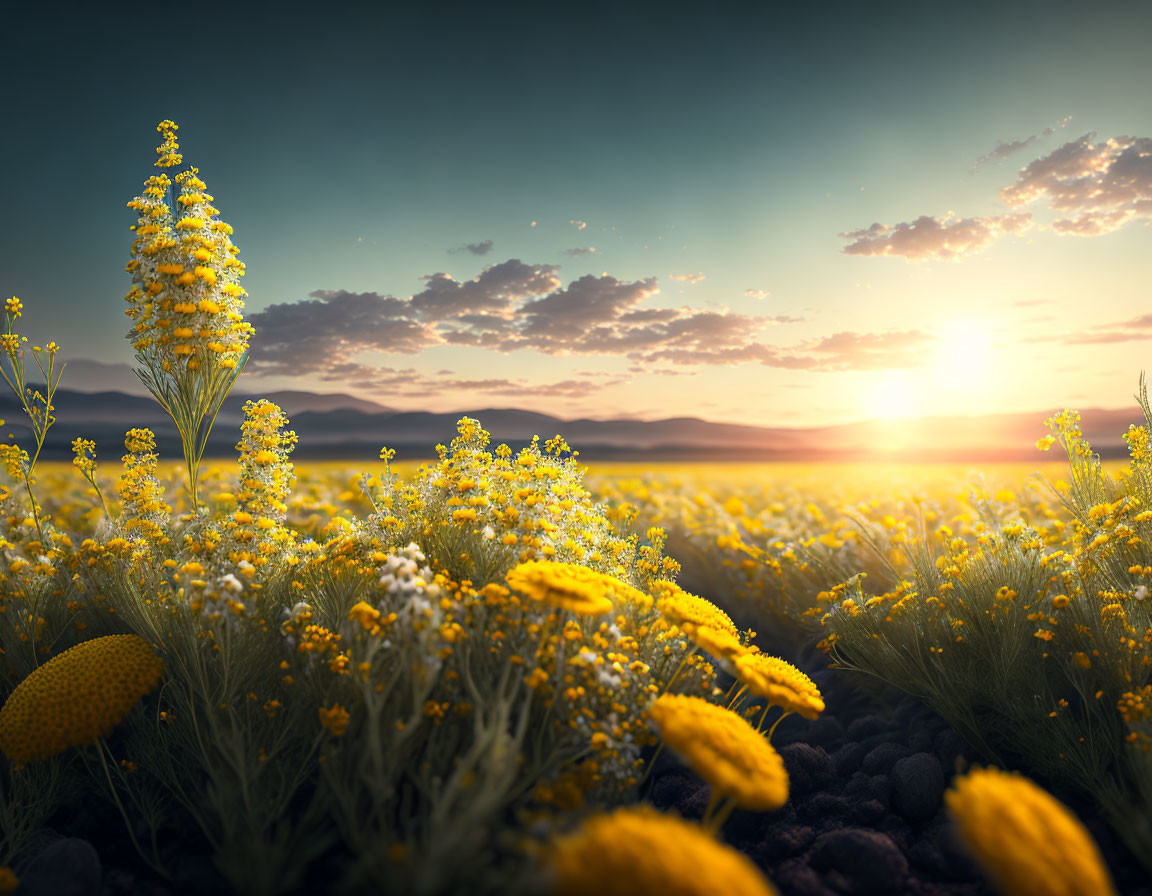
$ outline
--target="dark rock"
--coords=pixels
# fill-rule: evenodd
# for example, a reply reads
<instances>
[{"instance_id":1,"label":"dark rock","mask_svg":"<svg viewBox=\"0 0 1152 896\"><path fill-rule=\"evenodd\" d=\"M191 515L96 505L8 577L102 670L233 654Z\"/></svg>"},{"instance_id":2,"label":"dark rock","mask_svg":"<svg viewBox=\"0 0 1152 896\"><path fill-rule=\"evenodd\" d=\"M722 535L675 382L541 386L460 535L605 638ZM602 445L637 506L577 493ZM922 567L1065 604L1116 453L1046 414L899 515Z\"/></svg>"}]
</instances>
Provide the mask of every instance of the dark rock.
<instances>
[{"instance_id":1,"label":"dark rock","mask_svg":"<svg viewBox=\"0 0 1152 896\"><path fill-rule=\"evenodd\" d=\"M926 707L918 700L911 697L904 697L897 706L894 715L896 721L902 726L906 726L914 720L925 715Z\"/></svg>"},{"instance_id":2,"label":"dark rock","mask_svg":"<svg viewBox=\"0 0 1152 896\"><path fill-rule=\"evenodd\" d=\"M852 894L876 893L902 887L908 875L908 863L898 847L887 835L873 831L858 829L846 829L827 833L817 838L808 857L810 866L815 869L839 872L850 884Z\"/></svg>"},{"instance_id":3,"label":"dark rock","mask_svg":"<svg viewBox=\"0 0 1152 896\"><path fill-rule=\"evenodd\" d=\"M961 881L983 881L984 878L974 859L958 838L956 830L951 821L944 820L935 833L934 844L940 855L942 862L940 870L946 877Z\"/></svg>"},{"instance_id":4,"label":"dark rock","mask_svg":"<svg viewBox=\"0 0 1152 896\"><path fill-rule=\"evenodd\" d=\"M800 858L788 860L779 865L771 875L773 882L781 893L791 896L836 896L836 892L824 885L819 875Z\"/></svg>"},{"instance_id":5,"label":"dark rock","mask_svg":"<svg viewBox=\"0 0 1152 896\"><path fill-rule=\"evenodd\" d=\"M832 760L823 748L800 742L782 747L779 752L784 761L790 780L790 792L799 796L816 787L824 787L832 782Z\"/></svg>"},{"instance_id":6,"label":"dark rock","mask_svg":"<svg viewBox=\"0 0 1152 896\"><path fill-rule=\"evenodd\" d=\"M849 743L837 750L832 757L838 775L846 778L858 770L864 757L868 751L861 743Z\"/></svg>"},{"instance_id":7,"label":"dark rock","mask_svg":"<svg viewBox=\"0 0 1152 896\"><path fill-rule=\"evenodd\" d=\"M809 826L790 823L773 823L767 828L761 841L753 849L754 858L758 860L758 864L776 864L783 860L801 853L812 843L817 833Z\"/></svg>"},{"instance_id":8,"label":"dark rock","mask_svg":"<svg viewBox=\"0 0 1152 896\"><path fill-rule=\"evenodd\" d=\"M844 739L844 727L836 717L824 714L809 724L805 734L804 740L810 744L829 747Z\"/></svg>"},{"instance_id":9,"label":"dark rock","mask_svg":"<svg viewBox=\"0 0 1152 896\"><path fill-rule=\"evenodd\" d=\"M907 745L913 753L933 751L936 733L927 727L921 727L912 732L906 740Z\"/></svg>"},{"instance_id":10,"label":"dark rock","mask_svg":"<svg viewBox=\"0 0 1152 896\"><path fill-rule=\"evenodd\" d=\"M849 726L846 732L846 737L851 740L858 741L880 734L887 734L890 729L890 720L878 715L865 715L854 720Z\"/></svg>"},{"instance_id":11,"label":"dark rock","mask_svg":"<svg viewBox=\"0 0 1152 896\"><path fill-rule=\"evenodd\" d=\"M935 755L922 752L898 760L893 766L890 775L892 786L892 807L911 822L923 822L933 817L940 808L945 787L945 778L939 761Z\"/></svg>"},{"instance_id":12,"label":"dark rock","mask_svg":"<svg viewBox=\"0 0 1152 896\"><path fill-rule=\"evenodd\" d=\"M723 828L723 839L734 846L744 844L754 844L762 838L765 821L765 815L760 812L744 811L738 810L732 813ZM741 851L746 851L741 845Z\"/></svg>"},{"instance_id":13,"label":"dark rock","mask_svg":"<svg viewBox=\"0 0 1152 896\"><path fill-rule=\"evenodd\" d=\"M703 786L699 780L686 774L680 773L669 773L661 776L654 781L650 796L651 802L658 808L663 809L679 805L690 800Z\"/></svg>"},{"instance_id":14,"label":"dark rock","mask_svg":"<svg viewBox=\"0 0 1152 896\"><path fill-rule=\"evenodd\" d=\"M78 838L66 838L54 842L41 852L29 865L21 876L20 896L100 896L102 889L102 868L99 856L90 842Z\"/></svg>"},{"instance_id":15,"label":"dark rock","mask_svg":"<svg viewBox=\"0 0 1152 896\"><path fill-rule=\"evenodd\" d=\"M826 793L818 793L797 807L797 817L804 822L813 823L819 823L829 819L844 820L850 815L852 808L852 803L845 798Z\"/></svg>"},{"instance_id":16,"label":"dark rock","mask_svg":"<svg viewBox=\"0 0 1152 896\"><path fill-rule=\"evenodd\" d=\"M909 749L901 744L892 742L887 742L879 745L869 752L864 758L861 765L861 770L871 775L888 773L896 762L911 754Z\"/></svg>"},{"instance_id":17,"label":"dark rock","mask_svg":"<svg viewBox=\"0 0 1152 896\"><path fill-rule=\"evenodd\" d=\"M911 829L907 822L899 816L893 814L884 818L877 827L879 831L887 835L903 850L909 849L912 841Z\"/></svg>"},{"instance_id":18,"label":"dark rock","mask_svg":"<svg viewBox=\"0 0 1152 896\"><path fill-rule=\"evenodd\" d=\"M869 775L862 772L855 773L844 789L843 796L847 799L857 802L861 801L874 800L883 804L887 810L891 796L891 783L886 775Z\"/></svg>"},{"instance_id":19,"label":"dark rock","mask_svg":"<svg viewBox=\"0 0 1152 896\"><path fill-rule=\"evenodd\" d=\"M934 752L945 770L950 774L955 769L955 761L958 756L966 755L968 748L963 738L952 729L948 728L936 734L934 741Z\"/></svg>"},{"instance_id":20,"label":"dark rock","mask_svg":"<svg viewBox=\"0 0 1152 896\"><path fill-rule=\"evenodd\" d=\"M873 825L885 816L888 808L880 801L873 799L869 799L856 803L853 807L851 815L852 821L858 824Z\"/></svg>"}]
</instances>

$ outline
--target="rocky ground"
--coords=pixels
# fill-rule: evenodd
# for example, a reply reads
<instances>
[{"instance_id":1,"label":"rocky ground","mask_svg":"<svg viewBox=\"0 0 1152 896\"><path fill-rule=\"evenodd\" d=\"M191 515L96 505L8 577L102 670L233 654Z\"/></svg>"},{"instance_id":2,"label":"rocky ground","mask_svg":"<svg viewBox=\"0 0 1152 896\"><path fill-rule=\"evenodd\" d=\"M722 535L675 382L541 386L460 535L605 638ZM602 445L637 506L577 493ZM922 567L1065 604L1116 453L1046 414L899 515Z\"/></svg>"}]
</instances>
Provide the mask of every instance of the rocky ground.
<instances>
[{"instance_id":1,"label":"rocky ground","mask_svg":"<svg viewBox=\"0 0 1152 896\"><path fill-rule=\"evenodd\" d=\"M772 814L735 812L724 828L724 840L751 856L785 896L903 896L996 896L955 838L943 807L943 794L959 765L965 768L978 758L936 713L898 692L865 695L855 688L851 673L827 669L822 653L798 662L820 688L828 708L813 722L794 715L782 721L772 737L784 760L790 779L790 799L784 808ZM708 802L709 789L672 757L662 757L653 773L650 798L658 807L676 809L686 817L700 818ZM1086 806L1073 806L1099 844L1121 896L1152 896L1152 881L1104 822Z\"/></svg>"}]
</instances>

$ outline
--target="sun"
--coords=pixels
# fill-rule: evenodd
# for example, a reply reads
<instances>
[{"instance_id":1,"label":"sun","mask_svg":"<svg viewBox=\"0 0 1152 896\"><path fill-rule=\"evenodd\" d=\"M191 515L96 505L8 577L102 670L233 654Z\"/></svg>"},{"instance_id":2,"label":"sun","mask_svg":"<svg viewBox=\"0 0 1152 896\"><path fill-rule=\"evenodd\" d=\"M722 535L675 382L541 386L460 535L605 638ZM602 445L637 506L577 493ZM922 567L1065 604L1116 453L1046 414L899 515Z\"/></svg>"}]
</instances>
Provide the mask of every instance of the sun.
<instances>
[{"instance_id":1,"label":"sun","mask_svg":"<svg viewBox=\"0 0 1152 896\"><path fill-rule=\"evenodd\" d=\"M939 347L935 364L937 375L944 381L961 382L970 388L975 382L988 379L993 352L989 331L985 323L972 319L957 319L945 322L937 328Z\"/></svg>"},{"instance_id":2,"label":"sun","mask_svg":"<svg viewBox=\"0 0 1152 896\"><path fill-rule=\"evenodd\" d=\"M907 372L893 371L879 378L871 390L868 399L870 415L873 419L901 419L911 416L917 409L917 394L913 379Z\"/></svg>"}]
</instances>

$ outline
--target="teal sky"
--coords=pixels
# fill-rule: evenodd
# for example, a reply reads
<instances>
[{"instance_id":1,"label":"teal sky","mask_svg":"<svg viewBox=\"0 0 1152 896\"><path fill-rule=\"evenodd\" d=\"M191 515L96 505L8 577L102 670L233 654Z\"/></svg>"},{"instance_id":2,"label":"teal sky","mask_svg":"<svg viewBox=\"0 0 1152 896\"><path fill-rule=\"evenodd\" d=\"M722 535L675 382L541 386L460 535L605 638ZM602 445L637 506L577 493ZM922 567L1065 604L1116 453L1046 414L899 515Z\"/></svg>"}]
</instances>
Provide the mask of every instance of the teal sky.
<instances>
[{"instance_id":1,"label":"teal sky","mask_svg":"<svg viewBox=\"0 0 1152 896\"><path fill-rule=\"evenodd\" d=\"M919 4L582 5L578 11L548 10L544 4L439 7L351 4L254 6L239 14L203 5L193 21L111 9L21 14L4 49L12 89L4 91L6 212L0 227L0 288L23 299L28 336L60 342L65 358L130 364L125 304L131 199L152 171L157 120L176 119L186 161L198 166L247 265L248 311L257 329L243 391L288 387L354 393L398 408L443 410L515 405L567 416L696 416L769 425L822 424L869 417L1125 405L1147 360L1152 208L1152 7L1142 3ZM500 306L506 332L499 344L468 345L477 324L462 317L419 317L425 337L399 352L374 301L419 296L439 272L464 283L494 269L473 291ZM514 258L554 285L520 293L498 279ZM924 216L947 227L967 222L950 235L901 230ZM353 324L343 294L368 294ZM651 327L628 314L660 310L666 317ZM87 375L72 387L97 388L100 376Z\"/></svg>"}]
</instances>

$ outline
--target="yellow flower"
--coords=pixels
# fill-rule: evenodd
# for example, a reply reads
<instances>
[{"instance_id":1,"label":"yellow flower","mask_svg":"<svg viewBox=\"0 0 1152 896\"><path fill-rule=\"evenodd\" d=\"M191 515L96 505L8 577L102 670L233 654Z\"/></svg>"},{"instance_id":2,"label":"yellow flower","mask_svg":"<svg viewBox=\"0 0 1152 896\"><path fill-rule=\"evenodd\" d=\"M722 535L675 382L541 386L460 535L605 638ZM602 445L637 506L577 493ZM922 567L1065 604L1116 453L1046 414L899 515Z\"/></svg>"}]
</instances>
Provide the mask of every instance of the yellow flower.
<instances>
[{"instance_id":1,"label":"yellow flower","mask_svg":"<svg viewBox=\"0 0 1152 896\"><path fill-rule=\"evenodd\" d=\"M760 654L749 654L735 658L736 676L755 694L764 698L772 705L780 707L786 711L795 712L808 719L815 719L825 708L820 691L809 677L783 659Z\"/></svg>"},{"instance_id":2,"label":"yellow flower","mask_svg":"<svg viewBox=\"0 0 1152 896\"><path fill-rule=\"evenodd\" d=\"M319 708L318 713L321 724L330 731L333 736L340 737L345 733L350 720L350 714L338 703L329 708Z\"/></svg>"},{"instance_id":3,"label":"yellow flower","mask_svg":"<svg viewBox=\"0 0 1152 896\"><path fill-rule=\"evenodd\" d=\"M16 892L19 886L19 879L9 866L0 867L0 894L10 894Z\"/></svg>"},{"instance_id":4,"label":"yellow flower","mask_svg":"<svg viewBox=\"0 0 1152 896\"><path fill-rule=\"evenodd\" d=\"M727 614L706 599L686 592L673 582L667 581L659 581L654 584L653 588L657 601L657 607L668 620L681 627L685 622L727 632L734 637L740 636L738 630Z\"/></svg>"},{"instance_id":5,"label":"yellow flower","mask_svg":"<svg viewBox=\"0 0 1152 896\"><path fill-rule=\"evenodd\" d=\"M506 579L509 586L542 602L553 605L580 615L598 615L612 610L612 603L605 595L609 589L598 574L592 570L573 564L545 561L531 561L519 565L507 574Z\"/></svg>"},{"instance_id":6,"label":"yellow flower","mask_svg":"<svg viewBox=\"0 0 1152 896\"><path fill-rule=\"evenodd\" d=\"M21 317L23 305L17 297L14 296L6 301L5 305L7 313L16 318Z\"/></svg>"},{"instance_id":7,"label":"yellow flower","mask_svg":"<svg viewBox=\"0 0 1152 896\"><path fill-rule=\"evenodd\" d=\"M718 629L705 625L696 625L686 621L682 626L686 634L703 650L715 659L724 663L729 663L748 653L748 648L741 643L738 637L723 629Z\"/></svg>"},{"instance_id":8,"label":"yellow flower","mask_svg":"<svg viewBox=\"0 0 1152 896\"><path fill-rule=\"evenodd\" d=\"M1108 896L1116 894L1104 862L1092 837L1071 811L1032 781L1016 773L977 768L956 781L945 797L946 805L956 823L961 838L997 888L1004 896Z\"/></svg>"},{"instance_id":9,"label":"yellow flower","mask_svg":"<svg viewBox=\"0 0 1152 896\"><path fill-rule=\"evenodd\" d=\"M360 623L363 628L370 630L376 625L381 615L379 610L364 601L360 601L352 607L349 613L349 619L355 620Z\"/></svg>"},{"instance_id":10,"label":"yellow flower","mask_svg":"<svg viewBox=\"0 0 1152 896\"><path fill-rule=\"evenodd\" d=\"M719 794L734 798L738 807L759 811L770 811L782 807L788 798L789 782L781 757L762 735L740 716L700 698L666 693L652 704L648 712L668 747L683 757L689 766Z\"/></svg>"},{"instance_id":11,"label":"yellow flower","mask_svg":"<svg viewBox=\"0 0 1152 896\"><path fill-rule=\"evenodd\" d=\"M556 896L631 896L649 893L670 896L772 896L777 892L747 856L718 841L699 827L674 816L663 815L646 806L621 808L611 813L591 816L575 832L556 838L549 846L548 859L555 878Z\"/></svg>"},{"instance_id":12,"label":"yellow flower","mask_svg":"<svg viewBox=\"0 0 1152 896\"><path fill-rule=\"evenodd\" d=\"M105 635L70 648L36 669L13 691L0 711L0 748L13 763L45 759L73 747L91 744L112 731L142 697L158 685L164 665L146 641L135 635Z\"/></svg>"}]
</instances>

